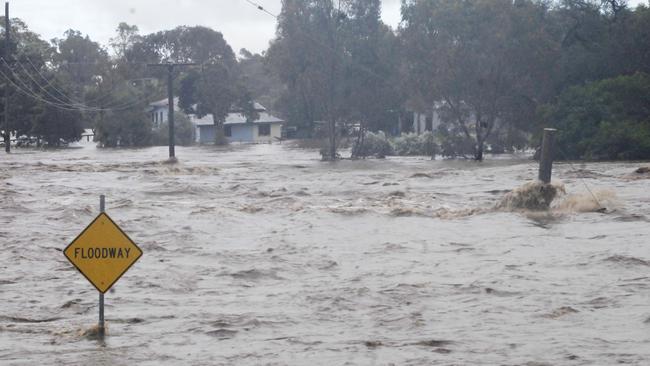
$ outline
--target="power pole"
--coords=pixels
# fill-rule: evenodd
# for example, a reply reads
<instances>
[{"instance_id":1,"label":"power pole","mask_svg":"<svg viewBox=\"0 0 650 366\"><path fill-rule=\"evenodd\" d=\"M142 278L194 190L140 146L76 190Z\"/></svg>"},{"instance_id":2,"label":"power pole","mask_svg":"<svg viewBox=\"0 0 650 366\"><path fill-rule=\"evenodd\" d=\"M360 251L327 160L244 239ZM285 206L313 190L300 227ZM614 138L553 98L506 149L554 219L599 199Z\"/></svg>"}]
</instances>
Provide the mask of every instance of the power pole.
<instances>
[{"instance_id":1,"label":"power pole","mask_svg":"<svg viewBox=\"0 0 650 366\"><path fill-rule=\"evenodd\" d=\"M175 143L174 110L173 80L173 72L175 67L184 66L196 66L199 64L193 63L163 63L159 64L149 64L146 66L153 67L166 67L168 71L167 79L168 89L168 114L169 136L169 159L175 159Z\"/></svg>"},{"instance_id":2,"label":"power pole","mask_svg":"<svg viewBox=\"0 0 650 366\"><path fill-rule=\"evenodd\" d=\"M9 117L9 90L10 84L9 80L5 80L4 99L4 134L5 152L10 154L11 148L11 135ZM10 31L9 8L9 2L5 2L5 40L4 59L8 65L10 61L10 55L11 51L10 44ZM7 75L10 75L9 69L7 73Z\"/></svg>"}]
</instances>

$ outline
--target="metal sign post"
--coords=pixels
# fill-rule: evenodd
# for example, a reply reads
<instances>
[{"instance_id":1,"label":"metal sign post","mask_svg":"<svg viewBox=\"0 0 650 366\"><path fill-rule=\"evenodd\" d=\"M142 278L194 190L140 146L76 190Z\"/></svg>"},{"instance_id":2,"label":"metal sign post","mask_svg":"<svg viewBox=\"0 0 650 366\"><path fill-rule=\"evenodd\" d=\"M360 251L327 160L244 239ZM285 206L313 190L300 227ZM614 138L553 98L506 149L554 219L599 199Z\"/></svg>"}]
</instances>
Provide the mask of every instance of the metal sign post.
<instances>
[{"instance_id":1,"label":"metal sign post","mask_svg":"<svg viewBox=\"0 0 650 366\"><path fill-rule=\"evenodd\" d=\"M100 213L63 251L65 256L89 281L99 292L99 313L98 336L103 337L105 333L104 306L104 295L142 255L142 251L120 228L105 212L105 195L100 195Z\"/></svg>"},{"instance_id":2,"label":"metal sign post","mask_svg":"<svg viewBox=\"0 0 650 366\"><path fill-rule=\"evenodd\" d=\"M98 333L99 337L104 337L105 333L104 309L104 293L99 290L99 314ZM105 195L100 195L100 213L105 213Z\"/></svg>"}]
</instances>

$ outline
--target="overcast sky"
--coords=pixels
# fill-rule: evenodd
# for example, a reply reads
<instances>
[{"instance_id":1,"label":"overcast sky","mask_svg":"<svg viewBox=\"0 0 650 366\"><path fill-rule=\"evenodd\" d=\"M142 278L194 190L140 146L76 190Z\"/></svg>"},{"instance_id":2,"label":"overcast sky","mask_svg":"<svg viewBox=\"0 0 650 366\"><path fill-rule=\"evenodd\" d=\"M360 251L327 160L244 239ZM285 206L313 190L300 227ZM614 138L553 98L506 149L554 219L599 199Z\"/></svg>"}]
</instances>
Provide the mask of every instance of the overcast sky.
<instances>
[{"instance_id":1,"label":"overcast sky","mask_svg":"<svg viewBox=\"0 0 650 366\"><path fill-rule=\"evenodd\" d=\"M245 0L11 0L10 5L10 16L20 18L26 22L32 31L40 34L45 39L60 38L66 29L74 29L88 35L94 40L106 45L109 39L114 36L117 25L122 21L139 26L142 35L166 29L171 29L179 25L201 25L210 27L223 33L226 40L237 53L243 47L255 52L260 52L266 49L275 32L275 19L252 6ZM400 20L400 0L383 0L383 20L392 27L396 27ZM270 13L279 14L281 5L281 0L252 0L264 6ZM629 0L630 4L648 3L648 0Z\"/></svg>"}]
</instances>

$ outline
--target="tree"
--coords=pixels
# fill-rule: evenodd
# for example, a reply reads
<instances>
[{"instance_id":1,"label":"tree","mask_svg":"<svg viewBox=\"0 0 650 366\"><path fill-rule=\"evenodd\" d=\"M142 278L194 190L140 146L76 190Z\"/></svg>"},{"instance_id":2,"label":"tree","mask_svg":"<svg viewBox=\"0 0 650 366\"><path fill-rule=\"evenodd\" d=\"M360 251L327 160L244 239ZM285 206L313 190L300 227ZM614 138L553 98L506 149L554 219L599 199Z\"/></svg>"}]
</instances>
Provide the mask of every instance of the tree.
<instances>
[{"instance_id":1,"label":"tree","mask_svg":"<svg viewBox=\"0 0 650 366\"><path fill-rule=\"evenodd\" d=\"M125 22L121 22L116 29L116 36L110 39L109 43L113 49L116 58L129 62L130 51L134 46L136 44L142 41L142 37L139 33L139 28L135 25L129 25Z\"/></svg>"},{"instance_id":2,"label":"tree","mask_svg":"<svg viewBox=\"0 0 650 366\"><path fill-rule=\"evenodd\" d=\"M91 40L88 35L84 36L78 31L74 30L69 30L64 33L64 38L53 40L53 44L56 48L56 52L53 56L53 60L57 67L58 76L68 84L71 88L72 96L76 97L79 101L84 102L87 92L94 87L95 79L96 75L101 75L109 63L109 57L107 52L98 43Z\"/></svg>"},{"instance_id":3,"label":"tree","mask_svg":"<svg viewBox=\"0 0 650 366\"><path fill-rule=\"evenodd\" d=\"M252 98L241 82L240 76L234 66L229 69L225 63L215 63L204 66L202 71L190 71L181 82L179 104L183 110L201 117L211 114L215 127L215 144L220 145L227 144L224 128L224 123L227 116L231 111L238 111L247 116L251 121L258 118Z\"/></svg>"},{"instance_id":4,"label":"tree","mask_svg":"<svg viewBox=\"0 0 650 366\"><path fill-rule=\"evenodd\" d=\"M171 30L159 32L142 37L140 41L133 44L125 54L130 58L142 60L149 62L170 62L195 63L200 65L181 74L180 81L178 85L179 105L185 112L195 114L201 117L212 114L217 132L215 142L219 144L226 143L223 128L223 123L228 113L233 107L237 106L246 112L249 116L254 117L253 104L250 95L243 86L235 55L221 33L206 27L197 26L191 27L182 26ZM167 77L160 71L151 71L150 75L160 77Z\"/></svg>"},{"instance_id":5,"label":"tree","mask_svg":"<svg viewBox=\"0 0 650 366\"><path fill-rule=\"evenodd\" d=\"M3 83L3 94L8 93L9 116L10 128L2 134L8 145L10 133L14 133L18 136L26 135L44 140L50 146L57 146L61 144L79 140L82 132L81 123L81 115L63 99L60 89L68 87L57 78L53 70L48 65L54 65L55 49L37 35L29 30L26 24L19 19L12 19L12 42L9 46L11 50L9 60L2 65ZM6 37L2 36L2 46L4 50ZM4 108L2 112L5 121Z\"/></svg>"},{"instance_id":6,"label":"tree","mask_svg":"<svg viewBox=\"0 0 650 366\"><path fill-rule=\"evenodd\" d=\"M195 135L194 126L186 114L178 112L176 112L174 116L175 124L175 138L176 144L183 146L188 146L194 143ZM168 124L165 122L160 125L154 132L153 140L153 144L159 146L167 146L169 139L169 133Z\"/></svg>"},{"instance_id":7,"label":"tree","mask_svg":"<svg viewBox=\"0 0 650 366\"><path fill-rule=\"evenodd\" d=\"M340 32L343 23L347 16L343 9L346 2L328 0L285 0L279 17L276 36L269 49L268 56L274 68L288 89L282 100L285 106L296 104L287 110L291 123L305 126L310 136L314 133L314 121L326 120L328 140L328 147L322 156L326 159L333 160L337 158L337 123L342 115L343 44Z\"/></svg>"},{"instance_id":8,"label":"tree","mask_svg":"<svg viewBox=\"0 0 650 366\"><path fill-rule=\"evenodd\" d=\"M429 108L438 102L446 123L461 130L465 138L473 142L473 155L476 160L483 160L486 141L495 130L516 120L513 111L524 109L534 111L538 100L544 98L550 86L546 79L552 71L559 46L551 31L546 27L545 18L547 9L543 3L521 0L513 2L508 0L469 0L460 2L452 0L404 0L402 10L404 22L400 30L406 61L407 84L412 92L410 97L421 105Z\"/></svg>"},{"instance_id":9,"label":"tree","mask_svg":"<svg viewBox=\"0 0 650 366\"><path fill-rule=\"evenodd\" d=\"M144 115L143 111L146 105L144 102L139 108L133 108L106 112L98 122L95 131L95 140L99 142L102 147L138 147L151 145L153 134L151 121Z\"/></svg>"},{"instance_id":10,"label":"tree","mask_svg":"<svg viewBox=\"0 0 650 366\"><path fill-rule=\"evenodd\" d=\"M253 54L245 49L240 50L239 69L241 73L242 81L244 88L249 91L253 99L263 105L268 109L275 109L282 93L284 88L277 74L272 70L266 57L260 54Z\"/></svg>"},{"instance_id":11,"label":"tree","mask_svg":"<svg viewBox=\"0 0 650 366\"><path fill-rule=\"evenodd\" d=\"M66 110L48 105L44 105L42 111L35 119L29 135L37 137L39 141L43 141L50 147L58 147L79 140L84 130L82 124L82 118L81 113L77 110Z\"/></svg>"},{"instance_id":12,"label":"tree","mask_svg":"<svg viewBox=\"0 0 650 366\"><path fill-rule=\"evenodd\" d=\"M569 88L559 96L557 102L545 106L541 111L546 125L558 128L557 144L561 159L591 159L595 160L612 159L650 159L650 74L638 73L630 76L621 76Z\"/></svg>"},{"instance_id":13,"label":"tree","mask_svg":"<svg viewBox=\"0 0 650 366\"><path fill-rule=\"evenodd\" d=\"M351 0L346 3L347 16L342 27L342 41L345 55L350 55L344 61L344 76L343 81L344 86L343 111L345 118L349 121L358 122L359 131L352 150L352 157L364 157L356 153L364 151L365 135L367 131L391 131L398 111L404 101L399 89L399 74L398 41L391 29L381 22L380 18L381 4L380 0Z\"/></svg>"}]
</instances>

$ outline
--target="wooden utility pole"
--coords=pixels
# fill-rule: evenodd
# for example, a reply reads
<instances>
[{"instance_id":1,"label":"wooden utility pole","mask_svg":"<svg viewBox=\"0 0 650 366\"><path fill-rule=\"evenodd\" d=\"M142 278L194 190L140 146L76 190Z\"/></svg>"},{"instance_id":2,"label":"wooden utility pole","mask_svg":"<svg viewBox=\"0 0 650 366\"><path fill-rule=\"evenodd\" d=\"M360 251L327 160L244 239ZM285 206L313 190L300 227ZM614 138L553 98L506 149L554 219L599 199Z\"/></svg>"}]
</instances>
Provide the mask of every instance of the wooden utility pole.
<instances>
[{"instance_id":1,"label":"wooden utility pole","mask_svg":"<svg viewBox=\"0 0 650 366\"><path fill-rule=\"evenodd\" d=\"M166 67L168 71L167 79L168 89L168 114L169 136L169 159L175 159L175 137L174 114L174 106L173 83L173 72L175 67L182 66L195 66L199 64L193 63L162 63L160 64L148 64L149 67Z\"/></svg>"},{"instance_id":2,"label":"wooden utility pole","mask_svg":"<svg viewBox=\"0 0 650 366\"><path fill-rule=\"evenodd\" d=\"M9 94L10 81L6 79L5 83L4 96L4 134L5 152L10 154L11 148L11 133L9 117L9 100L10 92ZM9 65L11 53L10 40L10 30L9 7L9 2L5 2L5 43L4 56L5 64ZM9 69L7 73L7 75L10 75Z\"/></svg>"},{"instance_id":3,"label":"wooden utility pole","mask_svg":"<svg viewBox=\"0 0 650 366\"><path fill-rule=\"evenodd\" d=\"M543 138L539 170L539 180L546 184L551 183L552 168L554 156L555 142L555 135L556 129L549 128L545 128L543 134Z\"/></svg>"}]
</instances>

